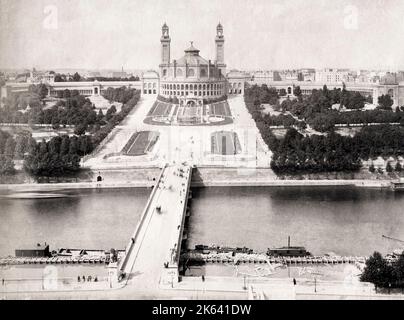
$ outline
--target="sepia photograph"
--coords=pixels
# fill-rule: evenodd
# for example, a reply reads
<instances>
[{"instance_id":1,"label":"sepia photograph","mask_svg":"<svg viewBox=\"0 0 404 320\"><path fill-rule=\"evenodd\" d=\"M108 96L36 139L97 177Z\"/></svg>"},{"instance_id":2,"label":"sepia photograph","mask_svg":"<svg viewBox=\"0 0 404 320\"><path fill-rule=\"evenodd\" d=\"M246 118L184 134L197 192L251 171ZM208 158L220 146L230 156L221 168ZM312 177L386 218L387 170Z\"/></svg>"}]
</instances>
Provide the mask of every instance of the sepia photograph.
<instances>
[{"instance_id":1,"label":"sepia photograph","mask_svg":"<svg viewBox=\"0 0 404 320\"><path fill-rule=\"evenodd\" d=\"M251 315L256 300L404 300L404 2L400 0L113 0L0 0L0 279L0 300L155 300L146 311L150 316ZM174 301L212 301L208 307L176 307Z\"/></svg>"}]
</instances>

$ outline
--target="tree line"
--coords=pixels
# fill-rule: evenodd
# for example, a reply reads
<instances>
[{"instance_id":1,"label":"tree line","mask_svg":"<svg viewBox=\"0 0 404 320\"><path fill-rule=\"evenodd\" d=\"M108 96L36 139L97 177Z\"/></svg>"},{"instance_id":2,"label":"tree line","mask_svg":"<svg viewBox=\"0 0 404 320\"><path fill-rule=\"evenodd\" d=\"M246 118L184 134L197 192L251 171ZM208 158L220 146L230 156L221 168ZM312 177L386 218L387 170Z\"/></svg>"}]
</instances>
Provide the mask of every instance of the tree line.
<instances>
[{"instance_id":1,"label":"tree line","mask_svg":"<svg viewBox=\"0 0 404 320\"><path fill-rule=\"evenodd\" d=\"M125 86L118 88L113 89L115 88L110 87L102 93L103 97L109 101L119 102L124 104L128 102L133 96L136 89L127 88Z\"/></svg>"},{"instance_id":2,"label":"tree line","mask_svg":"<svg viewBox=\"0 0 404 320\"><path fill-rule=\"evenodd\" d=\"M58 176L73 173L80 169L80 158L85 155L91 153L94 149L113 129L117 125L122 121L137 104L140 98L140 91L132 89L130 89L131 96L126 95L125 99L129 99L122 107L118 114L115 106L111 106L104 116L101 110L97 114L93 109L89 100L82 96L76 95L71 96L64 101L60 101L55 107L45 110L38 110L33 119L36 121L50 121L56 124L72 124L76 126L74 132L76 134L70 137L66 135L54 137L47 142L44 140L38 143L34 140L29 132L25 134L18 134L15 139L10 133L0 131L0 173L5 174L9 174L14 173L14 165L13 160L24 159L24 167L26 171L35 176ZM92 127L89 133L86 133L87 127ZM120 92L123 90L117 89L112 89Z\"/></svg>"},{"instance_id":3,"label":"tree line","mask_svg":"<svg viewBox=\"0 0 404 320\"><path fill-rule=\"evenodd\" d=\"M275 88L269 88L265 84L261 86L255 85L246 89L245 96L246 100L257 106L267 103L272 104L275 111L289 112L312 127L316 130L322 132L326 132L334 129L336 124L344 124L348 125L353 124L386 123L400 123L404 125L404 107L397 107L394 113L391 107L393 105L393 101L389 95L383 95L378 98L378 105L376 110L363 110L365 103L372 103L371 95L366 97L358 92L348 91L344 85L342 89L335 89L329 90L325 84L322 89L315 89L308 95L303 95L299 86L294 88L294 93L298 99L286 99L279 103L279 98L283 93L278 94ZM271 115L271 121L280 125L289 126L291 121L289 117ZM342 112L333 108L337 105L354 111Z\"/></svg>"},{"instance_id":4,"label":"tree line","mask_svg":"<svg viewBox=\"0 0 404 320\"><path fill-rule=\"evenodd\" d=\"M270 128L274 123L272 116L262 116L260 104L253 100L257 96L251 95L246 95L245 100L247 108L252 116L261 134L263 139L273 153L271 164L272 169L276 172L281 173L308 172L345 171L353 171L358 170L361 166L361 160L373 159L379 156L399 156L404 154L404 128L398 126L384 125L364 128L357 134L353 137L347 136L342 136L332 131L326 135L318 135L304 136L293 128L289 128L283 138L279 139L274 135ZM294 122L288 118L290 125Z\"/></svg>"},{"instance_id":5,"label":"tree line","mask_svg":"<svg viewBox=\"0 0 404 320\"><path fill-rule=\"evenodd\" d=\"M71 174L77 172L80 168L80 158L92 151L94 146L90 135L74 136L70 137L66 135L54 137L47 142L44 140L38 143L35 142L30 144L29 150L24 162L24 169L29 173L35 176L59 176Z\"/></svg>"},{"instance_id":6,"label":"tree line","mask_svg":"<svg viewBox=\"0 0 404 320\"><path fill-rule=\"evenodd\" d=\"M360 278L361 281L373 283L376 287L385 288L404 288L404 253L401 254L396 261L392 262L387 261L379 252L375 252L372 256L367 259L365 267L363 272Z\"/></svg>"},{"instance_id":7,"label":"tree line","mask_svg":"<svg viewBox=\"0 0 404 320\"><path fill-rule=\"evenodd\" d=\"M18 134L15 139L12 135L5 131L0 130L0 174L13 174L15 171L14 164L14 160L22 160L27 152L30 143L32 143L30 134L25 132Z\"/></svg>"},{"instance_id":8,"label":"tree line","mask_svg":"<svg viewBox=\"0 0 404 320\"><path fill-rule=\"evenodd\" d=\"M67 75L66 74L56 73L55 76L54 81L57 82L66 82L71 81L75 82L86 81L96 81L94 80L101 81L139 81L139 77L137 76L123 77L104 77L100 76L92 77L86 77L88 78L81 76L78 72L74 72L73 76Z\"/></svg>"}]
</instances>

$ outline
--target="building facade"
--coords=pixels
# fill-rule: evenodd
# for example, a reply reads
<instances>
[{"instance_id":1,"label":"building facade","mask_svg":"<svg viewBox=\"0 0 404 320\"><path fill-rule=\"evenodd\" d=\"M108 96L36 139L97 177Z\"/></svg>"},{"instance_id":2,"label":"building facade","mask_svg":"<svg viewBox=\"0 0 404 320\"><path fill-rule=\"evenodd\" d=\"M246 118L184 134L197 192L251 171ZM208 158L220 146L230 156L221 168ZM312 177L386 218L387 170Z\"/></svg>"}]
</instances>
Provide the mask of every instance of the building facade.
<instances>
[{"instance_id":1,"label":"building facade","mask_svg":"<svg viewBox=\"0 0 404 320\"><path fill-rule=\"evenodd\" d=\"M159 66L159 94L166 98L177 98L180 104L203 104L203 100L217 99L226 95L227 91L225 72L226 68L224 61L224 43L223 28L219 22L216 31L216 36L215 40L216 46L216 58L213 62L204 58L199 55L200 50L196 49L192 42L189 48L184 51L185 55L179 59L175 59L171 61L170 52L170 46L171 42L168 25L164 24L162 28L161 45L161 62Z\"/></svg>"}]
</instances>

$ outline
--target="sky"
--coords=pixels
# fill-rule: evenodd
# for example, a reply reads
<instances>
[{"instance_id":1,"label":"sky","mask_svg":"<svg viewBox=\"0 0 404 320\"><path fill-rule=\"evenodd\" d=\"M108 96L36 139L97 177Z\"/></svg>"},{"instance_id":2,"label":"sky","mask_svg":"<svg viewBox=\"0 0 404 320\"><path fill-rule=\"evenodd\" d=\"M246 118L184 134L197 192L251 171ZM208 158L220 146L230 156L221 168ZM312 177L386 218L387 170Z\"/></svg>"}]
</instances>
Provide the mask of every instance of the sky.
<instances>
[{"instance_id":1,"label":"sky","mask_svg":"<svg viewBox=\"0 0 404 320\"><path fill-rule=\"evenodd\" d=\"M216 26L220 20L224 28L225 44L225 61L228 67L244 70L271 69L315 68L332 67L339 68L404 70L404 1L400 0L146 0L0 0L0 68L25 68L50 69L67 68L90 69L157 69L161 57L160 46L161 26L165 21L170 28L172 60L181 58L190 41L200 50L200 55L206 59L215 60L215 44Z\"/></svg>"}]
</instances>

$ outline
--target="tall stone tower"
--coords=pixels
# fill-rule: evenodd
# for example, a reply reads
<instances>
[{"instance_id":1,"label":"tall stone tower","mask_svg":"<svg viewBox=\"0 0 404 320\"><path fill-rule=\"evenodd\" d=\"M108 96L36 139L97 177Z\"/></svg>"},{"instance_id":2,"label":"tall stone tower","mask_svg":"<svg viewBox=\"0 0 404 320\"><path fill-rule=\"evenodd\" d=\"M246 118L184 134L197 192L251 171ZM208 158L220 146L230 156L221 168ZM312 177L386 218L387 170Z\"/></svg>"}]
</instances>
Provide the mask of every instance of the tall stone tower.
<instances>
[{"instance_id":1,"label":"tall stone tower","mask_svg":"<svg viewBox=\"0 0 404 320\"><path fill-rule=\"evenodd\" d=\"M161 64L169 64L170 62L170 44L171 40L169 34L169 29L165 22L164 25L162 27L161 46Z\"/></svg>"},{"instance_id":2,"label":"tall stone tower","mask_svg":"<svg viewBox=\"0 0 404 320\"><path fill-rule=\"evenodd\" d=\"M225 76L225 72L226 66L224 62L224 43L223 28L219 21L219 23L217 26L216 31L217 31L215 40L216 46L216 61L217 67L221 70L221 74Z\"/></svg>"}]
</instances>

